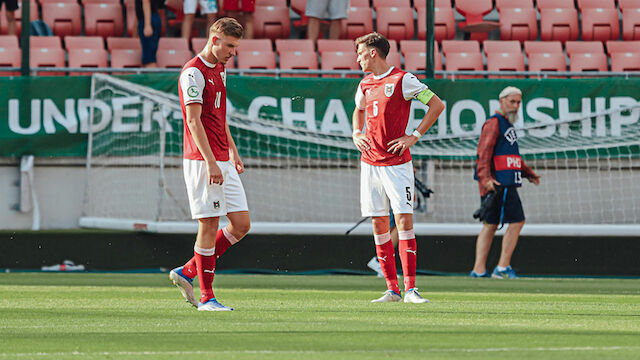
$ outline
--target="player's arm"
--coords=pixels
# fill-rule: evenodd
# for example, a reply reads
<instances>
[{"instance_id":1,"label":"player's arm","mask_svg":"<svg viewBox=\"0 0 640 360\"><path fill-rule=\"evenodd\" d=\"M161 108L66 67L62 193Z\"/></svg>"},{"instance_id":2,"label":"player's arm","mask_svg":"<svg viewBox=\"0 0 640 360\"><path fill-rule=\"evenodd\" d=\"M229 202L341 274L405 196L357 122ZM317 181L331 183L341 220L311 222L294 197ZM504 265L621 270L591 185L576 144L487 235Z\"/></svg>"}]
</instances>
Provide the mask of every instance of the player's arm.
<instances>
[{"instance_id":1,"label":"player's arm","mask_svg":"<svg viewBox=\"0 0 640 360\"><path fill-rule=\"evenodd\" d=\"M541 176L536 173L522 160L522 175L530 181L536 185L539 185L540 181L540 177Z\"/></svg>"},{"instance_id":2,"label":"player's arm","mask_svg":"<svg viewBox=\"0 0 640 360\"><path fill-rule=\"evenodd\" d=\"M493 160L493 155L495 146L500 133L499 126L497 118L490 118L483 125L477 148L477 166L476 170L479 183L488 191L495 191L495 185L501 185L498 181L494 179L491 173L491 164Z\"/></svg>"},{"instance_id":3,"label":"player's arm","mask_svg":"<svg viewBox=\"0 0 640 360\"><path fill-rule=\"evenodd\" d=\"M143 35L146 37L151 37L153 34L153 29L151 23L151 0L142 0L143 16Z\"/></svg>"},{"instance_id":4,"label":"player's arm","mask_svg":"<svg viewBox=\"0 0 640 360\"><path fill-rule=\"evenodd\" d=\"M204 159L207 166L207 182L209 185L214 184L223 184L223 178L222 173L216 162L215 156L212 151L201 120L202 105L199 103L191 103L186 106L187 125L197 147Z\"/></svg>"},{"instance_id":5,"label":"player's arm","mask_svg":"<svg viewBox=\"0 0 640 360\"><path fill-rule=\"evenodd\" d=\"M352 124L353 128L352 139L357 149L362 152L366 152L371 149L370 144L368 139L362 132L365 122L365 116L366 100L363 92L359 83L355 99L355 107L352 118Z\"/></svg>"},{"instance_id":6,"label":"player's arm","mask_svg":"<svg viewBox=\"0 0 640 360\"><path fill-rule=\"evenodd\" d=\"M225 125L228 142L229 146L230 158L231 161L234 165L239 175L244 172L244 166L242 161L240 157L234 140L231 134L228 122Z\"/></svg>"}]
</instances>

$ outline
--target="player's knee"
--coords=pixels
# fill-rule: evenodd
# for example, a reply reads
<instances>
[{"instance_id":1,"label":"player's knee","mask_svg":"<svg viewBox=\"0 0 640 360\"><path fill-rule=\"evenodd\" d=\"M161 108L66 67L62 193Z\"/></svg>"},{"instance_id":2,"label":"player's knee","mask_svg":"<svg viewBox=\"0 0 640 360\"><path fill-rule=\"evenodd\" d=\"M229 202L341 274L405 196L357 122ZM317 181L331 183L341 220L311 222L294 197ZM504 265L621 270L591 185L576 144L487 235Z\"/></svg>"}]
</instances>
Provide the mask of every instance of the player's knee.
<instances>
[{"instance_id":1,"label":"player's knee","mask_svg":"<svg viewBox=\"0 0 640 360\"><path fill-rule=\"evenodd\" d=\"M237 232L241 234L241 236L239 239L245 236L249 231L251 227L250 220L247 219L245 222L243 222L236 227Z\"/></svg>"}]
</instances>

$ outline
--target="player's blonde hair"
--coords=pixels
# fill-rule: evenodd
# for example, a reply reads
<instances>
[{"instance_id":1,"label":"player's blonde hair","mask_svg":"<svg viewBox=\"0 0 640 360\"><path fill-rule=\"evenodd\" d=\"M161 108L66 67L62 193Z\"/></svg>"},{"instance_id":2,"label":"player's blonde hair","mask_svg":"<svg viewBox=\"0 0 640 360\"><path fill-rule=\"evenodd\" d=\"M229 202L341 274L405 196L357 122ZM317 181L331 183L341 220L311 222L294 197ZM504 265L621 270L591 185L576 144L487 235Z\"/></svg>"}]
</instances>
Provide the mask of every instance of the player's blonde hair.
<instances>
[{"instance_id":1,"label":"player's blonde hair","mask_svg":"<svg viewBox=\"0 0 640 360\"><path fill-rule=\"evenodd\" d=\"M229 17L223 17L214 22L211 26L209 32L209 37L217 35L221 35L230 36L238 38L242 38L244 34L244 30L242 26L236 19Z\"/></svg>"},{"instance_id":2,"label":"player's blonde hair","mask_svg":"<svg viewBox=\"0 0 640 360\"><path fill-rule=\"evenodd\" d=\"M356 50L361 43L368 47L373 47L378 50L378 52L382 58L386 58L389 52L390 46L389 41L382 35L376 32L374 32L360 37L355 40Z\"/></svg>"}]
</instances>

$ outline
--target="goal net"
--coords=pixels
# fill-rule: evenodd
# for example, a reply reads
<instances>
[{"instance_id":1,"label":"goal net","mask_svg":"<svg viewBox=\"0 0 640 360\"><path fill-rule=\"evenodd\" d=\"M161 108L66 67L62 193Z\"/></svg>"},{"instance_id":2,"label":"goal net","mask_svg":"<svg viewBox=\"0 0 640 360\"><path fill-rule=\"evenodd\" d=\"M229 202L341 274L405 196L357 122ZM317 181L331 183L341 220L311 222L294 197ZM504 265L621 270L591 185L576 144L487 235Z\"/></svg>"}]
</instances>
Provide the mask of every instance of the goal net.
<instances>
[{"instance_id":1,"label":"goal net","mask_svg":"<svg viewBox=\"0 0 640 360\"><path fill-rule=\"evenodd\" d=\"M190 216L182 171L182 117L177 96L102 74L95 74L92 79L91 100L92 108L87 159L87 182L81 226L173 232L196 232L197 226ZM636 102L613 107L596 113L542 123L520 121L517 125L520 149L525 160L541 177L541 186L525 183L520 191L528 224L523 233L542 235L637 235L640 219L640 170L640 105ZM237 110L228 102L228 119L234 139L247 169L241 177L247 194L252 220L252 232L342 234L360 219L359 198L359 156L349 136L326 134L299 124L284 123L282 118ZM427 199L417 191L417 207L414 216L416 230L421 234L469 235L477 233L480 226L471 216L479 204L477 182L473 181L473 170L480 127L463 136L440 136L437 125L411 149L417 178L435 192ZM355 233L371 233L366 221Z\"/></svg>"}]
</instances>

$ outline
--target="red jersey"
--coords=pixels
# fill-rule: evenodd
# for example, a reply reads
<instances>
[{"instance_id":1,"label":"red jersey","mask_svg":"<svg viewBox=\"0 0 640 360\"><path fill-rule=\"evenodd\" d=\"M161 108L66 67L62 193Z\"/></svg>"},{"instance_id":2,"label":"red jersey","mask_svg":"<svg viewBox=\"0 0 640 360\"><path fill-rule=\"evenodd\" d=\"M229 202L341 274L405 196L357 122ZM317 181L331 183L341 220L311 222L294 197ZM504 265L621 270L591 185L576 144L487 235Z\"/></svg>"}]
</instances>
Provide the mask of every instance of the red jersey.
<instances>
[{"instance_id":1,"label":"red jersey","mask_svg":"<svg viewBox=\"0 0 640 360\"><path fill-rule=\"evenodd\" d=\"M179 80L179 95L182 111L184 124L183 155L184 159L199 160L205 160L197 147L187 124L186 111L186 105L193 103L202 103L201 121L214 156L217 161L229 161L229 145L226 130L226 70L222 63L213 64L209 63L198 55L186 63L183 68Z\"/></svg>"},{"instance_id":2,"label":"red jersey","mask_svg":"<svg viewBox=\"0 0 640 360\"><path fill-rule=\"evenodd\" d=\"M360 82L356 99L356 106L360 109L366 108L365 135L370 140L371 150L362 153L361 160L368 164L376 166L389 166L402 164L411 161L411 155L408 149L400 156L387 151L389 142L405 135L411 108L411 100L419 93L428 87L419 82L413 74L391 67L387 73L376 76L369 74Z\"/></svg>"}]
</instances>

